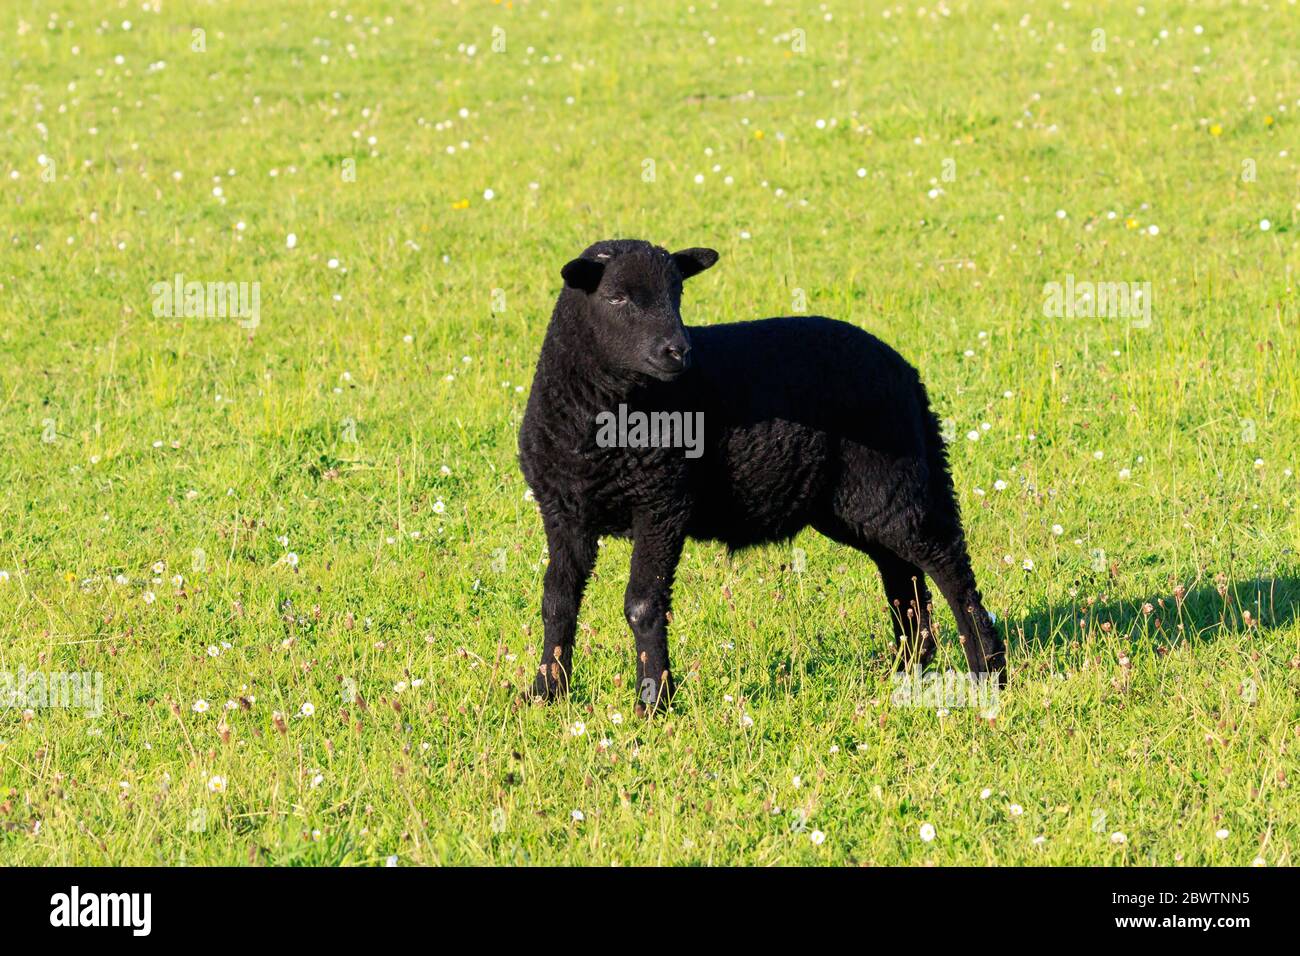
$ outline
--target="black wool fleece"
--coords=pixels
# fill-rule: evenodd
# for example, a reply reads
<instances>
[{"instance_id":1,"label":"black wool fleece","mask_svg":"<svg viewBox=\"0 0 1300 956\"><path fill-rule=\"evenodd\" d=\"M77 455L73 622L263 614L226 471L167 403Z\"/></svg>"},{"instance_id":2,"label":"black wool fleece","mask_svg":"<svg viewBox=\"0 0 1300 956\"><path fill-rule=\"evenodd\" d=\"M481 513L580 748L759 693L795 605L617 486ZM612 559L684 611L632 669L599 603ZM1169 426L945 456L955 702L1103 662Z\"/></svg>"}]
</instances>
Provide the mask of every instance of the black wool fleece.
<instances>
[{"instance_id":1,"label":"black wool fleece","mask_svg":"<svg viewBox=\"0 0 1300 956\"><path fill-rule=\"evenodd\" d=\"M630 536L634 542L624 610L636 642L639 709L666 706L673 690L667 635L674 574L687 536L719 541L734 549L790 538L807 526L869 555L879 567L894 624L900 667L924 667L936 650L926 575L934 582L954 613L969 669L1005 681L1005 650L975 583L939 426L916 370L889 346L856 326L819 316L787 317L687 329L679 315L683 281L717 262L715 251L696 247L673 254L641 240L614 240L595 243L561 269L564 282L545 337L519 438L521 467L540 507L549 549L542 602L544 646L532 693L550 699L568 690L577 616L601 535ZM616 442L598 440L602 424L621 411L626 416L702 423L702 446L691 451L631 434Z\"/></svg>"}]
</instances>

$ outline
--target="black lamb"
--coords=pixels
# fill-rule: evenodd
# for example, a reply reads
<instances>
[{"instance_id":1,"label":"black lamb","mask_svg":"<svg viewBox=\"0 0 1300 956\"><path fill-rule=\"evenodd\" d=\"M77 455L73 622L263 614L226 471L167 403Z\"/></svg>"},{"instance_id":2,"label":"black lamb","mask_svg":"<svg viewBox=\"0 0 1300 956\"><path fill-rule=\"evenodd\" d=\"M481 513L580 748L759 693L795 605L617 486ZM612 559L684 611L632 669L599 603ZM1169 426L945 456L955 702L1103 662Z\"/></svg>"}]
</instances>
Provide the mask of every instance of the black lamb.
<instances>
[{"instance_id":1,"label":"black lamb","mask_svg":"<svg viewBox=\"0 0 1300 956\"><path fill-rule=\"evenodd\" d=\"M542 603L544 646L532 693L548 699L568 691L578 611L602 535L631 536L633 546L624 611L637 647L638 698L650 712L667 703L673 691L667 636L674 576L686 537L714 539L734 549L790 538L806 526L869 555L877 563L891 610L901 668L924 667L936 652L927 574L953 610L970 672L1006 682L1005 648L976 587L938 423L916 370L888 345L853 325L819 316L787 317L687 329L679 314L683 281L714 265L719 255L709 248L692 248L674 253L640 240L612 240L595 243L561 269L564 283L545 336L519 439L521 467L540 507L549 549ZM696 448L673 447L668 425L702 421ZM662 426L608 440L611 421L638 419Z\"/></svg>"}]
</instances>

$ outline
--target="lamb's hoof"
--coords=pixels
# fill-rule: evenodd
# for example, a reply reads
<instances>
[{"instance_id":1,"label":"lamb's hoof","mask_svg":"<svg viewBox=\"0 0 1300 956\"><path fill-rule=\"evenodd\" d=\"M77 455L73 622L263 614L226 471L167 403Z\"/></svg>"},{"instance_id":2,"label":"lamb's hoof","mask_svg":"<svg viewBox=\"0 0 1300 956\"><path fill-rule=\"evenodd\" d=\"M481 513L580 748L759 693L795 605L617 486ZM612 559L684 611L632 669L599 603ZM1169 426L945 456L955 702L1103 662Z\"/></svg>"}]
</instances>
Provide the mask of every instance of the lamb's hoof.
<instances>
[{"instance_id":1,"label":"lamb's hoof","mask_svg":"<svg viewBox=\"0 0 1300 956\"><path fill-rule=\"evenodd\" d=\"M934 654L916 657L903 655L897 656L895 667L896 673L913 673L920 674L925 672L932 662Z\"/></svg>"},{"instance_id":2,"label":"lamb's hoof","mask_svg":"<svg viewBox=\"0 0 1300 956\"><path fill-rule=\"evenodd\" d=\"M643 677L638 683L638 701L635 707L635 712L639 717L648 718L668 710L676 690L676 684L670 673L665 671L659 680L649 677Z\"/></svg>"},{"instance_id":3,"label":"lamb's hoof","mask_svg":"<svg viewBox=\"0 0 1300 956\"><path fill-rule=\"evenodd\" d=\"M531 695L532 699L547 702L553 701L567 694L567 682L562 677L558 678L551 677L539 669L532 686Z\"/></svg>"},{"instance_id":4,"label":"lamb's hoof","mask_svg":"<svg viewBox=\"0 0 1300 956\"><path fill-rule=\"evenodd\" d=\"M922 672L929 666L936 654L937 646L933 639L926 634L919 639L898 635L894 638L898 649L896 656L896 671L905 672L911 671Z\"/></svg>"}]
</instances>

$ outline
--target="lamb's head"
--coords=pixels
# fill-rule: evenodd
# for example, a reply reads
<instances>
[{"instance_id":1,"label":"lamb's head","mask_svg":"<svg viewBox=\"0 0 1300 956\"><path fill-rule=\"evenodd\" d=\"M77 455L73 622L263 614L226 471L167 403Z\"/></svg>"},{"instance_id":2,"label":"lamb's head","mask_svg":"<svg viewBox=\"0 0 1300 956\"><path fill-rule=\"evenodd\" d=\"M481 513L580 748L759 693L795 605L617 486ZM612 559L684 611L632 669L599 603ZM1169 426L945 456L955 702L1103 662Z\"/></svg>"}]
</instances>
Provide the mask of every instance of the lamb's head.
<instances>
[{"instance_id":1,"label":"lamb's head","mask_svg":"<svg viewBox=\"0 0 1300 956\"><path fill-rule=\"evenodd\" d=\"M691 345L680 313L682 281L714 265L719 253L707 248L690 248L674 253L640 240L607 240L592 245L561 269L568 295L577 303L588 341L606 366L639 376L668 381L674 379L689 367Z\"/></svg>"}]
</instances>

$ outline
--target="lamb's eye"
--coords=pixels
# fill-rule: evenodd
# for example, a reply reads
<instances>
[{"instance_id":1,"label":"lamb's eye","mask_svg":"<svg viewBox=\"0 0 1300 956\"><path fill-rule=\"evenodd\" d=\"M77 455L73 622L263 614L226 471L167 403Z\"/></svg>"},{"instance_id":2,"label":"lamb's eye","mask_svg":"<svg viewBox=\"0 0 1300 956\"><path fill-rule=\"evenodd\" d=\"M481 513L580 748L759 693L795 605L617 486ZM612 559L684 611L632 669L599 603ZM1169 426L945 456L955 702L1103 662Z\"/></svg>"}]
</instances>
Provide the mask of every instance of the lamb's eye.
<instances>
[{"instance_id":1,"label":"lamb's eye","mask_svg":"<svg viewBox=\"0 0 1300 956\"><path fill-rule=\"evenodd\" d=\"M606 299L607 303L613 306L621 306L627 303L626 297L620 296L608 296Z\"/></svg>"}]
</instances>

